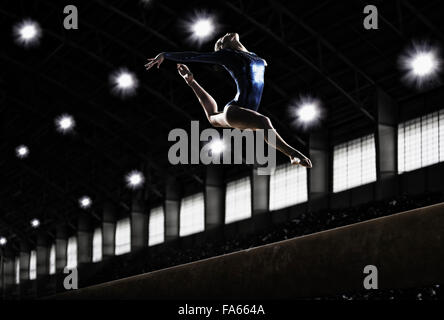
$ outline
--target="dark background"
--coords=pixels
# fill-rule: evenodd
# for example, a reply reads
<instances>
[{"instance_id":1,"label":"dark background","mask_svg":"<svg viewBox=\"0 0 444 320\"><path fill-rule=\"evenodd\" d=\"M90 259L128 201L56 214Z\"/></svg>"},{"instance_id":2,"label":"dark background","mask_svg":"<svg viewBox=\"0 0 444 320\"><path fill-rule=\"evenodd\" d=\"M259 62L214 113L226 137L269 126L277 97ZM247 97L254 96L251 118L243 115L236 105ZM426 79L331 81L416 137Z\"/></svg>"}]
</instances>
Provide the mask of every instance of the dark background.
<instances>
[{"instance_id":1,"label":"dark background","mask_svg":"<svg viewBox=\"0 0 444 320\"><path fill-rule=\"evenodd\" d=\"M175 128L189 129L190 120L200 120L201 129L209 126L195 97L177 73L175 63L166 61L162 66L147 73L143 66L147 59L163 51L212 51L215 40L227 32L238 32L244 46L267 60L264 93L259 111L268 116L284 138L305 153L309 134L318 128L328 129L330 146L372 132L375 126L374 93L376 88L382 88L399 106L398 119L402 121L441 107L439 103L420 103L429 91L437 102L443 86L436 82L433 88L415 89L402 82L398 58L415 40L428 40L439 48L444 39L441 1L372 1L379 9L380 30L365 30L362 26L364 1L180 1L152 1L148 5L135 1L62 1L2 0L0 6L0 109L0 166L0 235L5 236L11 248L18 248L20 239L35 242L36 231L28 224L32 218L39 218L42 223L41 229L52 233L61 222L72 226L82 211L78 205L78 198L85 194L91 195L94 204L90 214L98 216L105 201L111 201L120 208L119 214L123 216L130 211L133 192L125 186L124 175L135 168L143 171L147 179L145 188L140 191L151 208L164 201L166 176L174 176L184 188L185 195L201 190L205 174L205 165L171 166L168 161L168 132ZM197 80L215 97L221 108L235 95L234 83L225 71L215 71L212 66L195 64L190 66ZM314 95L323 102L324 117L317 127L304 129L293 124L288 108L299 95ZM200 11L214 15L220 27L213 39L200 45L190 42L184 24ZM26 16L40 22L43 32L39 46L26 49L14 43L12 27ZM122 98L111 93L110 74L122 67L126 67L137 75L140 83L135 96ZM63 113L70 113L76 121L75 131L64 136L55 131L54 118ZM63 7L68 4L76 5L79 11L79 30L63 29ZM252 167L246 166L224 166L224 179L231 179L249 171ZM29 158L19 161L15 156L15 147L23 143L31 149ZM279 162L288 160L280 156Z\"/></svg>"}]
</instances>

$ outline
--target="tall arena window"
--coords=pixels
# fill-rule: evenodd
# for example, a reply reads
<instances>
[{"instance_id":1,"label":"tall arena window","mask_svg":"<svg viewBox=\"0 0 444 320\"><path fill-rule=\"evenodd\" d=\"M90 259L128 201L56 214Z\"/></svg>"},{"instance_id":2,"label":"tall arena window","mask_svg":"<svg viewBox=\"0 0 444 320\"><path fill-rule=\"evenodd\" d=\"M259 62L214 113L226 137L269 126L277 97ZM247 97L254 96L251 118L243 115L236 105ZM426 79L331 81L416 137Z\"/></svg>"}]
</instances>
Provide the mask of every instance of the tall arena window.
<instances>
[{"instance_id":1,"label":"tall arena window","mask_svg":"<svg viewBox=\"0 0 444 320\"><path fill-rule=\"evenodd\" d=\"M15 284L20 284L20 258L19 256L15 258Z\"/></svg>"},{"instance_id":2,"label":"tall arena window","mask_svg":"<svg viewBox=\"0 0 444 320\"><path fill-rule=\"evenodd\" d=\"M164 242L164 210L162 206L158 206L160 207L154 208L150 211L149 222L149 233L148 245L151 246Z\"/></svg>"},{"instance_id":3,"label":"tall arena window","mask_svg":"<svg viewBox=\"0 0 444 320\"><path fill-rule=\"evenodd\" d=\"M186 197L181 200L180 215L180 236L184 236L204 231L204 198L203 193L199 193L194 195Z\"/></svg>"},{"instance_id":4,"label":"tall arena window","mask_svg":"<svg viewBox=\"0 0 444 320\"><path fill-rule=\"evenodd\" d=\"M102 260L102 229L100 228L96 228L94 231L93 235L92 262L98 262Z\"/></svg>"},{"instance_id":5,"label":"tall arena window","mask_svg":"<svg viewBox=\"0 0 444 320\"><path fill-rule=\"evenodd\" d=\"M37 268L37 255L35 250L33 250L30 252L30 256L29 273L29 279L31 280L35 280L37 275L36 276Z\"/></svg>"},{"instance_id":6,"label":"tall arena window","mask_svg":"<svg viewBox=\"0 0 444 320\"><path fill-rule=\"evenodd\" d=\"M55 244L52 244L50 248L49 265L49 274L52 275L56 273L56 253Z\"/></svg>"},{"instance_id":7,"label":"tall arena window","mask_svg":"<svg viewBox=\"0 0 444 320\"><path fill-rule=\"evenodd\" d=\"M340 144L334 147L333 180L333 191L338 192L375 181L376 181L376 156L374 135L372 134Z\"/></svg>"},{"instance_id":8,"label":"tall arena window","mask_svg":"<svg viewBox=\"0 0 444 320\"><path fill-rule=\"evenodd\" d=\"M229 182L226 186L225 207L225 222L226 224L251 217L252 212L251 203L251 186L250 177L246 177L233 181Z\"/></svg>"},{"instance_id":9,"label":"tall arena window","mask_svg":"<svg viewBox=\"0 0 444 320\"><path fill-rule=\"evenodd\" d=\"M307 169L300 166L293 166L289 164L285 164L276 168L275 172L270 177L270 187L269 204L270 210L276 210L308 201L307 186Z\"/></svg>"},{"instance_id":10,"label":"tall arena window","mask_svg":"<svg viewBox=\"0 0 444 320\"><path fill-rule=\"evenodd\" d=\"M421 117L416 118L398 125L398 173L410 171L444 161L444 109Z\"/></svg>"},{"instance_id":11,"label":"tall arena window","mask_svg":"<svg viewBox=\"0 0 444 320\"><path fill-rule=\"evenodd\" d=\"M115 237L115 255L119 255L127 253L131 251L131 227L130 218L126 218L118 221L117 221Z\"/></svg>"},{"instance_id":12,"label":"tall arena window","mask_svg":"<svg viewBox=\"0 0 444 320\"><path fill-rule=\"evenodd\" d=\"M67 267L68 269L72 269L77 267L77 239L75 236L68 238L67 251Z\"/></svg>"}]
</instances>

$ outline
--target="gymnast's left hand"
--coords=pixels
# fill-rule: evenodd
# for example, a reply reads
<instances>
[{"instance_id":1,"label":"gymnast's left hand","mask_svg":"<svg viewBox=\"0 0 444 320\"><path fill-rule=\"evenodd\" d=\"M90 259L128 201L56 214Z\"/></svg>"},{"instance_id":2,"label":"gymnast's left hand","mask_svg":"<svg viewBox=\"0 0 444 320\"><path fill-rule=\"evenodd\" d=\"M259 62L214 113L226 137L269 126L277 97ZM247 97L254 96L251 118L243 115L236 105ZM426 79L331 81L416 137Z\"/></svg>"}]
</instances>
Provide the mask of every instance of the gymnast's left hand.
<instances>
[{"instance_id":1,"label":"gymnast's left hand","mask_svg":"<svg viewBox=\"0 0 444 320\"><path fill-rule=\"evenodd\" d=\"M152 69L151 68L156 64L158 69L160 65L164 60L164 55L163 53L159 53L155 58L149 58L148 60L149 62L145 64L145 66L146 70Z\"/></svg>"}]
</instances>

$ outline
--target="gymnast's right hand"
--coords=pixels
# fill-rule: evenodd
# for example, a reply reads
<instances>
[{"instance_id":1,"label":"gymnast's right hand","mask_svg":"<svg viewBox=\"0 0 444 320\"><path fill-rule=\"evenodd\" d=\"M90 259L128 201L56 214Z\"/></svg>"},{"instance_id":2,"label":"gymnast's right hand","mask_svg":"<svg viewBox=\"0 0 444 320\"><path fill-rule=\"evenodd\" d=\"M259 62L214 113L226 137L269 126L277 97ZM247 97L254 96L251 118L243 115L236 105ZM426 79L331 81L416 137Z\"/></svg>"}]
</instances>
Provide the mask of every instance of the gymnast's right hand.
<instances>
[{"instance_id":1,"label":"gymnast's right hand","mask_svg":"<svg viewBox=\"0 0 444 320\"><path fill-rule=\"evenodd\" d=\"M153 66L157 64L157 68L159 68L160 64L164 61L164 55L163 53L159 53L155 58L149 58L148 60L149 62L145 64L146 71L152 68Z\"/></svg>"}]
</instances>

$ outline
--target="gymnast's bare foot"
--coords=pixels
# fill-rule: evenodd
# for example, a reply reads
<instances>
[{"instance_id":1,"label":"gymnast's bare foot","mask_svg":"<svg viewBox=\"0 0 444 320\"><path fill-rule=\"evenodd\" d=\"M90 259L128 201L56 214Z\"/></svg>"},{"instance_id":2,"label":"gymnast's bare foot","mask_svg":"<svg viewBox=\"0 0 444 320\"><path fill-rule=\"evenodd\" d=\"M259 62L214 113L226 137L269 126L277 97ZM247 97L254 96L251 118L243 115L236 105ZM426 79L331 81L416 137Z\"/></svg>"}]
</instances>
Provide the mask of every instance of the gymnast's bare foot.
<instances>
[{"instance_id":1,"label":"gymnast's bare foot","mask_svg":"<svg viewBox=\"0 0 444 320\"><path fill-rule=\"evenodd\" d=\"M294 165L299 165L306 168L312 168L312 164L309 158L304 157L301 159L300 159L297 157L290 157L291 164Z\"/></svg>"},{"instance_id":2,"label":"gymnast's bare foot","mask_svg":"<svg viewBox=\"0 0 444 320\"><path fill-rule=\"evenodd\" d=\"M188 85L194 80L193 74L191 72L187 66L183 64L177 64L177 68L179 73L184 79Z\"/></svg>"}]
</instances>

